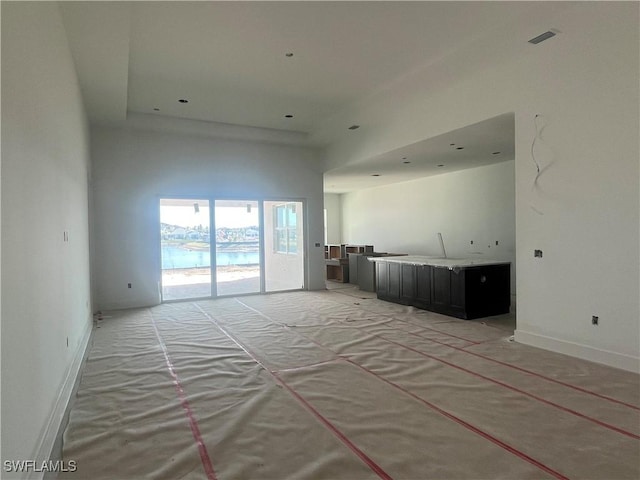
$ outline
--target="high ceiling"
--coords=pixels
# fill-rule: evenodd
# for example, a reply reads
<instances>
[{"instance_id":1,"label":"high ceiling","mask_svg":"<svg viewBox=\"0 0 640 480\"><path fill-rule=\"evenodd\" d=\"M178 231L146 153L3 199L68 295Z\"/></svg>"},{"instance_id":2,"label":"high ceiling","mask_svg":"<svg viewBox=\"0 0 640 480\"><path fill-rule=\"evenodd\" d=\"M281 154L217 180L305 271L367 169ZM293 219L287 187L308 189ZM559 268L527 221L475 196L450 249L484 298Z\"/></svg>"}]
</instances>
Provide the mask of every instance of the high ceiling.
<instances>
[{"instance_id":1,"label":"high ceiling","mask_svg":"<svg viewBox=\"0 0 640 480\"><path fill-rule=\"evenodd\" d=\"M134 118L157 122L176 117L219 124L273 129L284 139L307 145L324 146L335 140L329 132L339 130L343 135L349 125L332 125L332 119L339 117L353 105L392 87L395 81L415 71L438 67L450 59L462 59L481 46L499 53L505 48L504 39L495 32L518 30L517 25L526 25L533 9L540 9L540 2L234 2L61 2L61 8L90 121L95 124L118 124ZM346 169L342 184L336 178L341 172L333 172L334 191L347 191L350 187L345 180L355 172ZM384 155L371 160L370 167L383 172ZM502 127L506 122L497 121L483 126ZM508 146L496 144L494 150L509 151ZM466 142L460 131L457 138L462 144ZM504 138L504 132L495 132L494 137Z\"/></svg>"}]
</instances>

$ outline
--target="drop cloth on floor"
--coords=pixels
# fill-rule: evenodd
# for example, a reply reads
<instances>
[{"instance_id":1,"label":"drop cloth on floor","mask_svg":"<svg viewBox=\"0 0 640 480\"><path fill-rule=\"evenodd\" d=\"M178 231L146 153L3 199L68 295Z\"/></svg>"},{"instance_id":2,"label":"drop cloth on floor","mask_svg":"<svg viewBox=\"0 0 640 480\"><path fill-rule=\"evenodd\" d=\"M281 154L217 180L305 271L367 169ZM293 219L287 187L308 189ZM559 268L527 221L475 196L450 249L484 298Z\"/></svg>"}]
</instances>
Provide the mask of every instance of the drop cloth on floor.
<instances>
[{"instance_id":1,"label":"drop cloth on floor","mask_svg":"<svg viewBox=\"0 0 640 480\"><path fill-rule=\"evenodd\" d=\"M60 478L136 478L299 479L506 479L551 478L636 479L640 477L640 401L637 375L509 342L510 333L487 322L459 320L370 298L330 291L302 292L167 304L149 309L115 312L96 329L93 344L64 439L64 458L76 461L79 469Z\"/></svg>"}]
</instances>

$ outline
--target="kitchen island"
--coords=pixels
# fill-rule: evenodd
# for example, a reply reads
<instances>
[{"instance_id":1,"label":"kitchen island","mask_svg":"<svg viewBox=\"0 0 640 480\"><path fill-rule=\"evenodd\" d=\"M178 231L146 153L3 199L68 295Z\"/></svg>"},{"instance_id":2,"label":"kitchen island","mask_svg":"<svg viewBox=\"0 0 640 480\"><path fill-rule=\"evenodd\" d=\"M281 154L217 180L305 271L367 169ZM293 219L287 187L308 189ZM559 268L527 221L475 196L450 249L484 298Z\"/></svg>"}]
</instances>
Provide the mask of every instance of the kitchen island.
<instances>
[{"instance_id":1,"label":"kitchen island","mask_svg":"<svg viewBox=\"0 0 640 480\"><path fill-rule=\"evenodd\" d=\"M370 257L369 261L376 262L377 295L379 299L432 311L464 319L472 319L508 313L510 309L510 262L505 261L478 259L458 259L411 255L395 257Z\"/></svg>"}]
</instances>

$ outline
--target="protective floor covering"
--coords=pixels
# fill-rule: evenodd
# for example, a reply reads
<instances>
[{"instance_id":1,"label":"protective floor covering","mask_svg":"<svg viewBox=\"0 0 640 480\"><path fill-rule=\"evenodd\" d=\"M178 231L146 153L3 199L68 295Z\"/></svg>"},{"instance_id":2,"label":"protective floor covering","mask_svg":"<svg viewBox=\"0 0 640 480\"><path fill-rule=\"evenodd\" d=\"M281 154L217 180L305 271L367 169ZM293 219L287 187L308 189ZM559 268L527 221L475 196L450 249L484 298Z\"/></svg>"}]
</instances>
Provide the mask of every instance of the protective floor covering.
<instances>
[{"instance_id":1,"label":"protective floor covering","mask_svg":"<svg viewBox=\"0 0 640 480\"><path fill-rule=\"evenodd\" d=\"M78 479L199 479L242 480L401 479L640 479L640 383L637 375L510 342L499 320L465 321L335 290L267 295L161 305L153 308L111 313L97 328L64 439L64 460L76 460L78 470L58 477Z\"/></svg>"}]
</instances>

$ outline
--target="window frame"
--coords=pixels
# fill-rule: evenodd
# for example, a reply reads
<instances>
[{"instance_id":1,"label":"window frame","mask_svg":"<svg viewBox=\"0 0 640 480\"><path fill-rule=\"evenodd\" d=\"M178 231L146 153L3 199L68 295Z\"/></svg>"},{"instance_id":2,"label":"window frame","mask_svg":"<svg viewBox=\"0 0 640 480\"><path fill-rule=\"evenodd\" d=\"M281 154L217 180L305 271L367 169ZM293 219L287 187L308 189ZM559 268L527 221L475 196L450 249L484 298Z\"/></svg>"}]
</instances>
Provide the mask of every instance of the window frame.
<instances>
[{"instance_id":1,"label":"window frame","mask_svg":"<svg viewBox=\"0 0 640 480\"><path fill-rule=\"evenodd\" d=\"M298 255L297 236L297 221L296 202L286 202L273 206L273 216L274 253L278 254L293 255ZM289 221L293 218L294 220L293 224ZM278 214L282 211L282 215Z\"/></svg>"}]
</instances>

